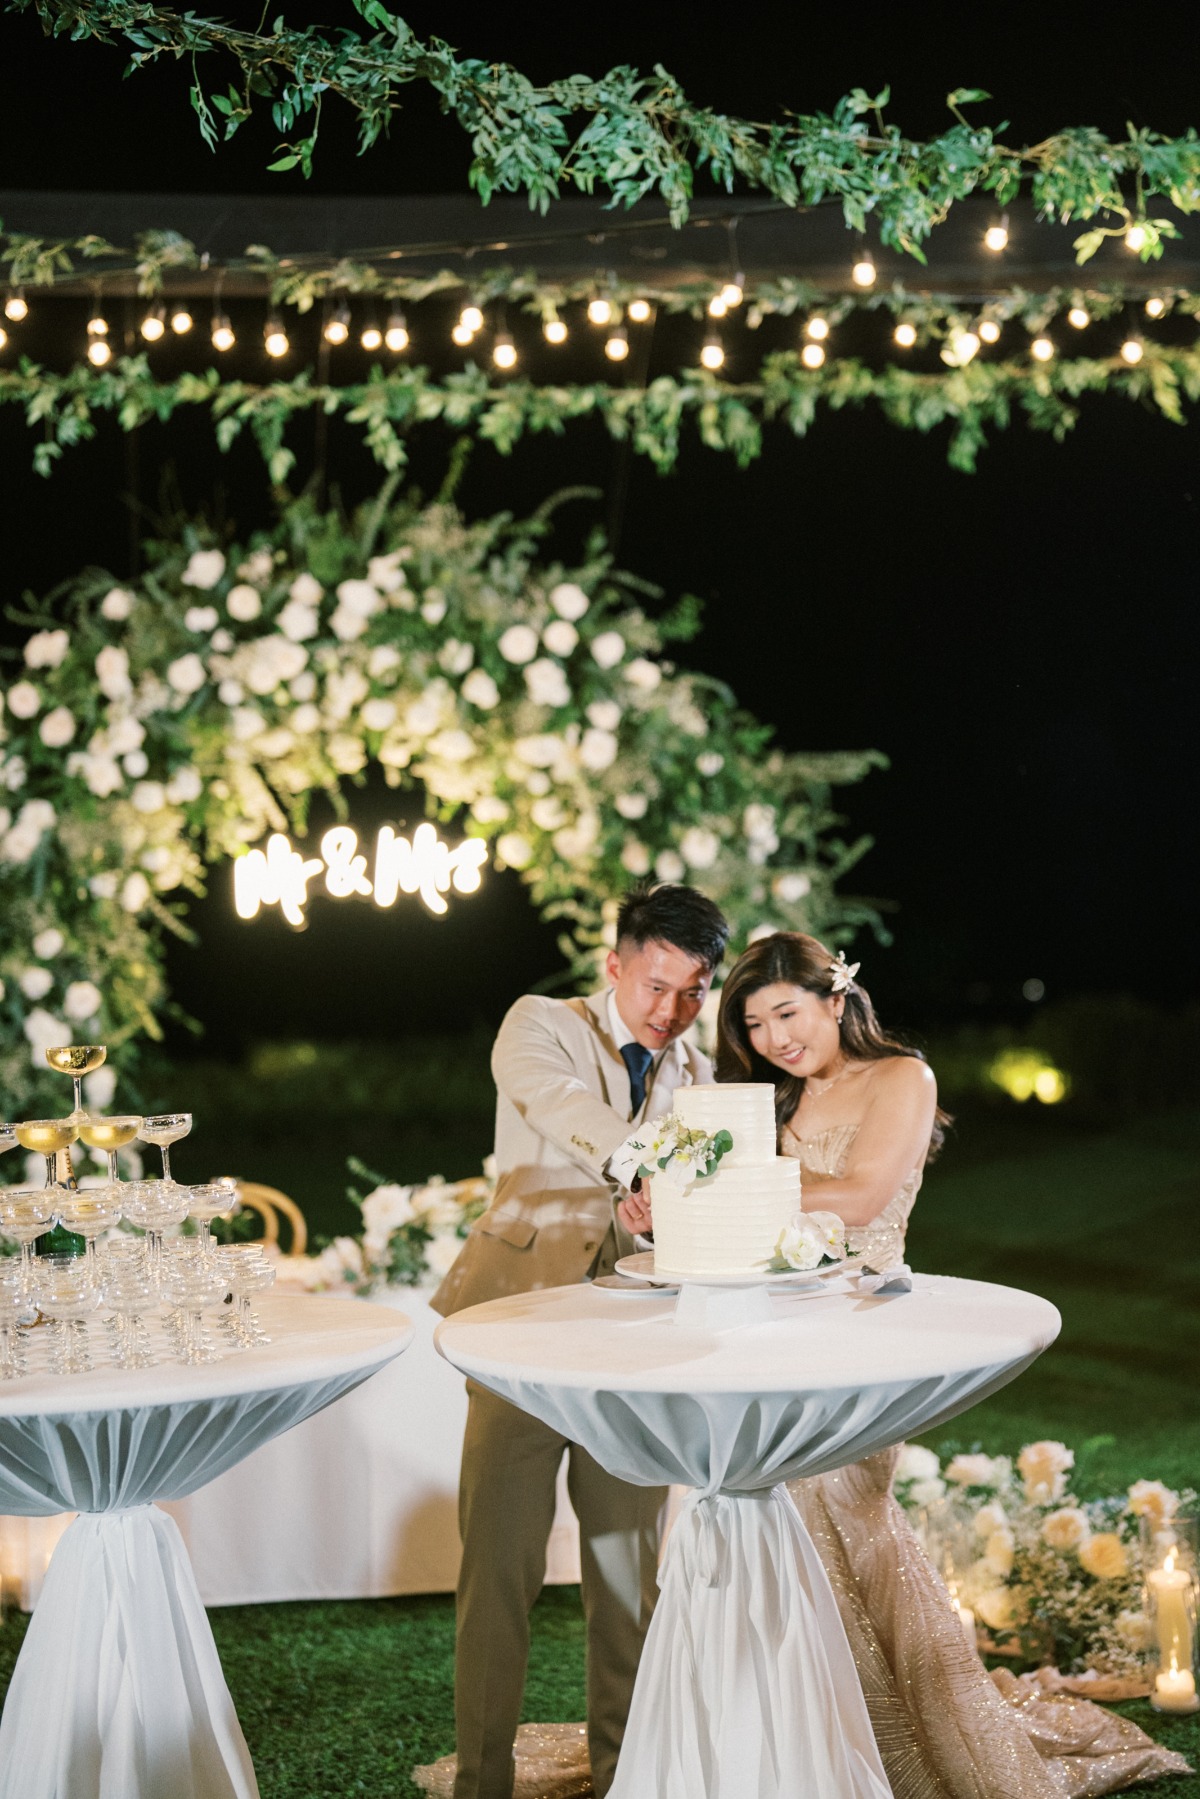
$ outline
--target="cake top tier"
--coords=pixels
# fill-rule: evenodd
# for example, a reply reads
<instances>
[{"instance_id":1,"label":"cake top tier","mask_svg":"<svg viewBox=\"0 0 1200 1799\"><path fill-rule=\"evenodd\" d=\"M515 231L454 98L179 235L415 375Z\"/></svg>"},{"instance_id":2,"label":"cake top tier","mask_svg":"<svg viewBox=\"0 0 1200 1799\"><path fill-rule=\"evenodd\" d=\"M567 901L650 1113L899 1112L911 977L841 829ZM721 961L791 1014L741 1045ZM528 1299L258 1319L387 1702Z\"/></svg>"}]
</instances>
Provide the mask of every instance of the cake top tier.
<instances>
[{"instance_id":1,"label":"cake top tier","mask_svg":"<svg viewBox=\"0 0 1200 1799\"><path fill-rule=\"evenodd\" d=\"M682 1087L675 1091L672 1109L688 1128L713 1134L723 1129L730 1131L734 1145L723 1159L722 1166L746 1166L772 1161L777 1155L773 1086L767 1083L725 1083Z\"/></svg>"}]
</instances>

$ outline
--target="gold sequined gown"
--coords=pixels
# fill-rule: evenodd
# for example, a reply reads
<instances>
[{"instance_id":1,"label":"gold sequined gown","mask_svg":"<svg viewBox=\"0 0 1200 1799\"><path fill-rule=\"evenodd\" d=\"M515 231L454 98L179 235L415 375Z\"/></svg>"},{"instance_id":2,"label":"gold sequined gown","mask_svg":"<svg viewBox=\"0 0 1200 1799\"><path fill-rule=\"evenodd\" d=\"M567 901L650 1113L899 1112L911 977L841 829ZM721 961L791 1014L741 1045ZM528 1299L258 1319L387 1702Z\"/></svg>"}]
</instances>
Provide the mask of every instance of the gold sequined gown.
<instances>
[{"instance_id":1,"label":"gold sequined gown","mask_svg":"<svg viewBox=\"0 0 1200 1799\"><path fill-rule=\"evenodd\" d=\"M860 1676L876 1740L895 1799L1090 1799L1163 1775L1189 1771L1183 1758L1162 1749L1133 1723L1082 1698L1042 1695L1033 1676L1019 1680L1006 1671L989 1677L948 1605L942 1585L890 1490L898 1447L834 1472L788 1484L832 1584ZM872 1224L846 1232L851 1249L868 1256L877 1268L903 1259L906 1225L923 1176L918 1167ZM800 1140L785 1126L780 1150L796 1157L810 1175L838 1177L859 1126L847 1123ZM819 1209L820 1180L810 1183L806 1204Z\"/></svg>"}]
</instances>

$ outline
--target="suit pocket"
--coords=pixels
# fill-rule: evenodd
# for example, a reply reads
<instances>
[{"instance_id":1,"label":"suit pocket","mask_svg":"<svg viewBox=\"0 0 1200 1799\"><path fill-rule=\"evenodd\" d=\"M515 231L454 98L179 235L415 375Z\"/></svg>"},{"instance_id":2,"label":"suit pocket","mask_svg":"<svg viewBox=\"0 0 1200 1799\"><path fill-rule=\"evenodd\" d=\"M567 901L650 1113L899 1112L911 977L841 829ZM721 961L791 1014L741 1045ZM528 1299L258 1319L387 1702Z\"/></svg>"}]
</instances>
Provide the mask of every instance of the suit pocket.
<instances>
[{"instance_id":1,"label":"suit pocket","mask_svg":"<svg viewBox=\"0 0 1200 1799\"><path fill-rule=\"evenodd\" d=\"M537 1225L523 1216L508 1215L501 1213L485 1213L478 1221L476 1228L481 1234L500 1239L519 1249L527 1248L537 1233Z\"/></svg>"}]
</instances>

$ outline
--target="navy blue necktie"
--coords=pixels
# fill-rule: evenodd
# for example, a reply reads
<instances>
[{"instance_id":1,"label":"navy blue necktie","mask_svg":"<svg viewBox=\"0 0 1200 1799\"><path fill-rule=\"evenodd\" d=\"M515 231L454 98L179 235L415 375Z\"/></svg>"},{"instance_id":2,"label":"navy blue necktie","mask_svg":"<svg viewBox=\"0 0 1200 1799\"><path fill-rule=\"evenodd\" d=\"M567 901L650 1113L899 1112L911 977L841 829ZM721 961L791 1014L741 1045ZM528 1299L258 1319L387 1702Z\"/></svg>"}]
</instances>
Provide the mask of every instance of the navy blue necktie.
<instances>
[{"instance_id":1,"label":"navy blue necktie","mask_svg":"<svg viewBox=\"0 0 1200 1799\"><path fill-rule=\"evenodd\" d=\"M629 1073L631 1094L631 1118L636 1117L644 1102L646 1093L646 1077L653 1059L653 1051L635 1042L631 1042L621 1047L620 1053Z\"/></svg>"}]
</instances>

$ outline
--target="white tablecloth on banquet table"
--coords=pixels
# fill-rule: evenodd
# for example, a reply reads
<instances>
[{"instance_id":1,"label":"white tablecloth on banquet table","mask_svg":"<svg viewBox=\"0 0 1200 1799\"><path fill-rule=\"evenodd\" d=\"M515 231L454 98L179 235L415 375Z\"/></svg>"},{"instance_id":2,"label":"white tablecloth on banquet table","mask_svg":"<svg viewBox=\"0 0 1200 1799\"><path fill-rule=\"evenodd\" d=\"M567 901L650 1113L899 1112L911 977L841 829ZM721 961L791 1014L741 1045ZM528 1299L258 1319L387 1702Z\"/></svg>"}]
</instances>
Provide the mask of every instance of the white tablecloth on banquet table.
<instances>
[{"instance_id":1,"label":"white tablecloth on banquet table","mask_svg":"<svg viewBox=\"0 0 1200 1799\"><path fill-rule=\"evenodd\" d=\"M645 1293L561 1288L489 1302L446 1319L436 1334L439 1351L471 1377L585 1446L614 1474L639 1484L682 1483L694 1488L668 1541L660 1580L661 1596L644 1649L612 1799L789 1799L804 1792L830 1799L884 1799L888 1789L830 1584L782 1481L835 1468L943 1422L1011 1380L1056 1337L1061 1321L1051 1304L1030 1294L982 1283L917 1275L912 1293L870 1298L851 1291L800 1289L773 1298L771 1319L724 1332L677 1325L672 1300Z\"/></svg>"},{"instance_id":2,"label":"white tablecloth on banquet table","mask_svg":"<svg viewBox=\"0 0 1200 1799\"><path fill-rule=\"evenodd\" d=\"M205 1366L160 1365L140 1372L103 1368L71 1377L27 1376L0 1388L0 1510L23 1515L78 1510L56 1552L15 1670L0 1726L0 1799L250 1799L258 1793L254 1774L177 1526L152 1500L184 1496L215 1477L263 1442L342 1396L405 1348L413 1333L406 1317L382 1308L308 1297L266 1296L258 1309L273 1342Z\"/></svg>"},{"instance_id":3,"label":"white tablecloth on banquet table","mask_svg":"<svg viewBox=\"0 0 1200 1799\"><path fill-rule=\"evenodd\" d=\"M454 1591L461 1553L457 1519L457 1491L467 1404L465 1380L433 1347L433 1330L440 1320L427 1303L432 1290L402 1288L380 1296L379 1303L400 1308L411 1318L415 1332L409 1350L357 1393L265 1445L200 1491L167 1507L181 1529L204 1604L217 1605L304 1599L336 1599ZM559 1504L547 1552L547 1581L579 1582L578 1529L561 1476Z\"/></svg>"}]
</instances>

